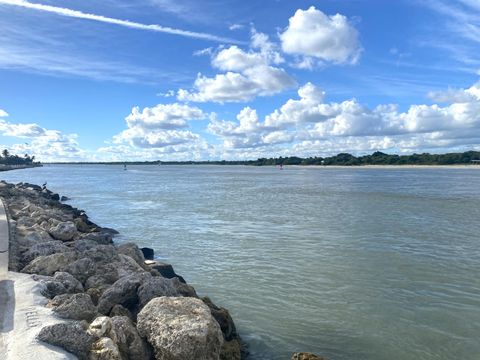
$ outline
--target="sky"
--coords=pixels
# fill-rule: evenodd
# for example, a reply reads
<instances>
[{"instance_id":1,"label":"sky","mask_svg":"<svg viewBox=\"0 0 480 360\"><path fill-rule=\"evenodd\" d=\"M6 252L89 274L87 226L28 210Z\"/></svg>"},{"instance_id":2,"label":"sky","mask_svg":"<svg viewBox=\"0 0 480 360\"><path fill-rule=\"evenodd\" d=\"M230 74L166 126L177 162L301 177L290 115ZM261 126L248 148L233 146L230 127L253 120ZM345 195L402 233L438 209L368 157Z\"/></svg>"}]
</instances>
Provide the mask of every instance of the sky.
<instances>
[{"instance_id":1,"label":"sky","mask_svg":"<svg viewBox=\"0 0 480 360\"><path fill-rule=\"evenodd\" d=\"M0 0L0 147L18 154L30 154L42 161L209 160L291 156L327 156L343 152L359 155L380 151L399 154L419 152L441 153L480 149L480 0L295 0L104 0L100 1L58 0Z\"/></svg>"}]
</instances>

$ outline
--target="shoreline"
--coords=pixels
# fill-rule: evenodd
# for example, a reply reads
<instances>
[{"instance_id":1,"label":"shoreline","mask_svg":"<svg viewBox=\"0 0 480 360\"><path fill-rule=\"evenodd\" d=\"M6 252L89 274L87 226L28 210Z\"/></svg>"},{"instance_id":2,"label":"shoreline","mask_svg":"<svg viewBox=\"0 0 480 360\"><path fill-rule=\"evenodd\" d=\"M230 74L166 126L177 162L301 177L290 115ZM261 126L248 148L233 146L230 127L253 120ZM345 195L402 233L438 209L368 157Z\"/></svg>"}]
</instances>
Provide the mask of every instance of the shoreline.
<instances>
[{"instance_id":1,"label":"shoreline","mask_svg":"<svg viewBox=\"0 0 480 360\"><path fill-rule=\"evenodd\" d=\"M80 359L150 359L153 355L158 359L178 359L197 358L229 360L238 360L246 358L246 349L227 310L217 306L207 297L199 297L192 286L176 273L171 265L154 261L152 249L139 249L137 245L129 242L116 243L112 240L117 233L114 229L103 228L91 222L85 212L59 201L60 196L36 185L20 183L16 185L0 181L0 195L5 203L11 226L9 266L10 271L28 274L38 282L48 307L62 322L42 327L37 336L37 340L63 349L75 355Z\"/></svg>"},{"instance_id":2,"label":"shoreline","mask_svg":"<svg viewBox=\"0 0 480 360\"><path fill-rule=\"evenodd\" d=\"M32 165L0 165L0 172L5 171L17 170L24 169L39 167L43 167L43 165L41 164L36 164Z\"/></svg>"},{"instance_id":3,"label":"shoreline","mask_svg":"<svg viewBox=\"0 0 480 360\"><path fill-rule=\"evenodd\" d=\"M480 165L464 164L466 165L354 165L350 166L338 165L284 165L284 168L303 168L326 169L397 169L399 170L412 169L465 169L480 170Z\"/></svg>"}]
</instances>

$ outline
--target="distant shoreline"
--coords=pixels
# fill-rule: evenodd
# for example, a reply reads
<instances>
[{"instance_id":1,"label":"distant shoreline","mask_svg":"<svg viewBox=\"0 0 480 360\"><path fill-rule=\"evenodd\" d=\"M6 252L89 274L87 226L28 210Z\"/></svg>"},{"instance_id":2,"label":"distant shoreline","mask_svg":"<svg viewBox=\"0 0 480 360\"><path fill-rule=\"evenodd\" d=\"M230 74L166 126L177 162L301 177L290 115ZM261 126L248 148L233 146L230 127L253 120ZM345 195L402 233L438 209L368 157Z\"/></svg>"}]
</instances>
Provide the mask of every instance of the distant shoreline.
<instances>
[{"instance_id":1,"label":"distant shoreline","mask_svg":"<svg viewBox=\"0 0 480 360\"><path fill-rule=\"evenodd\" d=\"M0 165L0 172L3 171L7 171L23 169L38 167L42 167L44 165L38 164L35 164L31 165Z\"/></svg>"},{"instance_id":2,"label":"distant shoreline","mask_svg":"<svg viewBox=\"0 0 480 360\"><path fill-rule=\"evenodd\" d=\"M400 165L283 165L283 169L294 168L330 169L432 169L436 168L449 169L476 169L480 170L480 165L472 164L437 165L416 165L408 164L404 165L398 164ZM74 165L78 166L85 165L96 165L117 166L121 166L125 165L130 166L236 166L259 167L279 167L279 165L260 165L238 164L199 163L186 163L166 164L136 163L42 163L45 165Z\"/></svg>"}]
</instances>

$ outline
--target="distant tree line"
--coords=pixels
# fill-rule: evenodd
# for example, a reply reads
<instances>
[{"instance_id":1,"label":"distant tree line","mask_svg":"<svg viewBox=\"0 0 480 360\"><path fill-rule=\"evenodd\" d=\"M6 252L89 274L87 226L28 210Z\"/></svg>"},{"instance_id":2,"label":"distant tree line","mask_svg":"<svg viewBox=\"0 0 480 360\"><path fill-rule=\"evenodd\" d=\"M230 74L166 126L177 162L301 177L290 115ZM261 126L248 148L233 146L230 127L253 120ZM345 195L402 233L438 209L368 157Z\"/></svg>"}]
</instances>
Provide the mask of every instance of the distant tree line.
<instances>
[{"instance_id":1,"label":"distant tree line","mask_svg":"<svg viewBox=\"0 0 480 360\"><path fill-rule=\"evenodd\" d=\"M474 151L470 151L461 153L431 154L427 153L406 155L392 155L377 151L370 155L359 156L355 156L348 153L342 153L329 157L315 157L303 158L294 156L290 157L266 158L260 158L256 160L241 160L229 161L225 160L217 161L145 161L123 162L79 162L75 164L132 165L232 165L271 166L278 165L323 165L327 166L331 165L344 166L379 165L443 165L470 164L474 160L480 160L480 152Z\"/></svg>"},{"instance_id":2,"label":"distant tree line","mask_svg":"<svg viewBox=\"0 0 480 360\"><path fill-rule=\"evenodd\" d=\"M1 154L0 159L0 164L5 165L30 165L34 164L35 156L30 156L26 154L22 157L23 156L14 155L10 154L8 150L4 149Z\"/></svg>"},{"instance_id":3,"label":"distant tree line","mask_svg":"<svg viewBox=\"0 0 480 360\"><path fill-rule=\"evenodd\" d=\"M406 155L392 155L377 151L370 155L359 156L355 156L348 153L342 153L329 157L311 157L307 158L293 157L262 159L255 160L252 164L260 166L265 165L325 165L350 166L373 165L441 165L470 164L474 160L480 160L480 152L472 151L461 153L433 154L426 153Z\"/></svg>"}]
</instances>

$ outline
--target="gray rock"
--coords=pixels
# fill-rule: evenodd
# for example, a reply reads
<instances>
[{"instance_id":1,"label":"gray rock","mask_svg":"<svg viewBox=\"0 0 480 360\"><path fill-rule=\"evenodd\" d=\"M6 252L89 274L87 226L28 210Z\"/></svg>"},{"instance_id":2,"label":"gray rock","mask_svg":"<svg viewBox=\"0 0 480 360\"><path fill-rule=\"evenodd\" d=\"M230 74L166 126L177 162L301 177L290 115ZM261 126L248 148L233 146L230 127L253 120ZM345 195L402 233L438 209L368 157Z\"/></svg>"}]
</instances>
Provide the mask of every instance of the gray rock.
<instances>
[{"instance_id":1,"label":"gray rock","mask_svg":"<svg viewBox=\"0 0 480 360\"><path fill-rule=\"evenodd\" d=\"M94 232L90 233L81 235L81 238L86 239L88 239L96 242L101 245L108 245L113 243L113 239L112 235L108 233L98 232Z\"/></svg>"},{"instance_id":2,"label":"gray rock","mask_svg":"<svg viewBox=\"0 0 480 360\"><path fill-rule=\"evenodd\" d=\"M326 358L322 357L319 356L312 353L302 352L298 353L294 353L292 356L291 360L326 360Z\"/></svg>"},{"instance_id":3,"label":"gray rock","mask_svg":"<svg viewBox=\"0 0 480 360\"><path fill-rule=\"evenodd\" d=\"M152 269L158 271L159 274L164 277L169 279L177 277L182 283L186 283L185 279L181 276L175 273L175 272L172 265L170 264L165 263L161 262L156 262L148 267Z\"/></svg>"},{"instance_id":4,"label":"gray rock","mask_svg":"<svg viewBox=\"0 0 480 360\"><path fill-rule=\"evenodd\" d=\"M138 289L138 294L140 307L145 306L148 302L154 298L163 296L174 297L178 297L182 296L189 297L196 297L196 294L194 288L188 285L182 283L176 278L172 279L168 279L161 277L154 277L144 282Z\"/></svg>"},{"instance_id":5,"label":"gray rock","mask_svg":"<svg viewBox=\"0 0 480 360\"><path fill-rule=\"evenodd\" d=\"M96 313L96 309L89 295L84 293L79 293L77 294L66 294L58 295L49 302L47 306L53 308L54 312L58 315L63 318L78 320L84 320L91 321L95 317Z\"/></svg>"},{"instance_id":6,"label":"gray rock","mask_svg":"<svg viewBox=\"0 0 480 360\"><path fill-rule=\"evenodd\" d=\"M117 304L115 305L114 305L109 315L110 317L121 316L125 316L129 318L129 319L133 321L134 319L133 314L127 309L121 305Z\"/></svg>"},{"instance_id":7,"label":"gray rock","mask_svg":"<svg viewBox=\"0 0 480 360\"><path fill-rule=\"evenodd\" d=\"M114 333L116 337L115 341L123 358L128 359L150 359L151 355L151 352L149 347L145 340L140 337L136 328L130 319L125 316L116 316L111 318Z\"/></svg>"},{"instance_id":8,"label":"gray rock","mask_svg":"<svg viewBox=\"0 0 480 360\"><path fill-rule=\"evenodd\" d=\"M136 263L142 267L144 266L144 263L145 259L142 252L136 244L132 243L124 243L120 245L117 248L118 253L131 257Z\"/></svg>"},{"instance_id":9,"label":"gray rock","mask_svg":"<svg viewBox=\"0 0 480 360\"><path fill-rule=\"evenodd\" d=\"M220 327L211 314L210 309L201 300L194 298L159 297L152 300L142 309L137 318L137 326L140 336L145 337L153 348L157 360L178 360L182 359L215 360L219 359L223 338Z\"/></svg>"},{"instance_id":10,"label":"gray rock","mask_svg":"<svg viewBox=\"0 0 480 360\"><path fill-rule=\"evenodd\" d=\"M238 338L238 334L234 323L229 313L226 309L216 306L208 297L202 299L206 305L210 308L212 315L219 324L224 335L225 340L229 341Z\"/></svg>"},{"instance_id":11,"label":"gray rock","mask_svg":"<svg viewBox=\"0 0 480 360\"><path fill-rule=\"evenodd\" d=\"M42 229L41 229L33 227L28 229L25 229L23 236L17 227L17 234L19 238L22 238L22 240L29 243L30 244L36 244L44 242L48 242L53 240L49 233Z\"/></svg>"},{"instance_id":12,"label":"gray rock","mask_svg":"<svg viewBox=\"0 0 480 360\"><path fill-rule=\"evenodd\" d=\"M112 331L112 321L109 317L105 316L99 316L89 325L88 332L93 335L99 338L104 337L109 337L115 340L115 335Z\"/></svg>"},{"instance_id":13,"label":"gray rock","mask_svg":"<svg viewBox=\"0 0 480 360\"><path fill-rule=\"evenodd\" d=\"M74 242L74 246L77 251L82 252L89 250L98 246L99 244L96 242L90 239L88 239L82 238L84 239L80 239Z\"/></svg>"},{"instance_id":14,"label":"gray rock","mask_svg":"<svg viewBox=\"0 0 480 360\"><path fill-rule=\"evenodd\" d=\"M143 282L152 276L148 273L136 274L128 275L118 280L103 293L98 302L98 311L105 315L109 314L114 305L119 304L127 308L136 304L138 301L137 289Z\"/></svg>"},{"instance_id":15,"label":"gray rock","mask_svg":"<svg viewBox=\"0 0 480 360\"><path fill-rule=\"evenodd\" d=\"M85 289L96 288L103 291L111 285L116 281L118 280L116 276L111 276L110 277L108 273L103 274L105 275L94 275L88 278L85 283Z\"/></svg>"},{"instance_id":16,"label":"gray rock","mask_svg":"<svg viewBox=\"0 0 480 360\"><path fill-rule=\"evenodd\" d=\"M61 222L51 228L50 228L49 232L52 237L59 240L65 241L69 241L73 239L77 234L77 230L75 224L72 222Z\"/></svg>"},{"instance_id":17,"label":"gray rock","mask_svg":"<svg viewBox=\"0 0 480 360\"><path fill-rule=\"evenodd\" d=\"M74 223L78 231L84 233L88 233L92 230L90 226L80 217L74 219Z\"/></svg>"},{"instance_id":18,"label":"gray rock","mask_svg":"<svg viewBox=\"0 0 480 360\"><path fill-rule=\"evenodd\" d=\"M103 337L97 341L93 344L90 353L89 360L123 360L121 356L118 348L112 339L107 337Z\"/></svg>"},{"instance_id":19,"label":"gray rock","mask_svg":"<svg viewBox=\"0 0 480 360\"><path fill-rule=\"evenodd\" d=\"M93 343L97 340L96 337L87 332L88 323L84 321L73 321L65 323L60 323L45 327L41 329L37 337L40 340L52 345L60 347L74 354L81 360L87 360L90 349Z\"/></svg>"},{"instance_id":20,"label":"gray rock","mask_svg":"<svg viewBox=\"0 0 480 360\"><path fill-rule=\"evenodd\" d=\"M74 252L67 252L63 253L57 253L50 255L37 257L21 270L25 273L51 276L58 271L63 271L72 263L77 259L77 254Z\"/></svg>"},{"instance_id":21,"label":"gray rock","mask_svg":"<svg viewBox=\"0 0 480 360\"><path fill-rule=\"evenodd\" d=\"M41 280L45 287L45 288L42 292L43 295L49 298L52 298L58 295L69 293L77 293L85 291L82 284L70 274L65 272L56 272L53 277L49 277Z\"/></svg>"},{"instance_id":22,"label":"gray rock","mask_svg":"<svg viewBox=\"0 0 480 360\"><path fill-rule=\"evenodd\" d=\"M24 263L28 263L37 257L42 256L47 256L56 253L67 252L72 251L60 241L53 240L47 242L37 243L31 246L27 251L22 254L22 259Z\"/></svg>"},{"instance_id":23,"label":"gray rock","mask_svg":"<svg viewBox=\"0 0 480 360\"><path fill-rule=\"evenodd\" d=\"M96 266L93 260L86 258L82 258L72 262L66 266L64 271L69 273L81 282L84 283L89 277L94 275L96 271Z\"/></svg>"},{"instance_id":24,"label":"gray rock","mask_svg":"<svg viewBox=\"0 0 480 360\"><path fill-rule=\"evenodd\" d=\"M118 261L115 265L117 272L119 278L128 275L128 274L141 273L145 272L145 270L133 259L129 256L121 254L118 255L119 259Z\"/></svg>"},{"instance_id":25,"label":"gray rock","mask_svg":"<svg viewBox=\"0 0 480 360\"><path fill-rule=\"evenodd\" d=\"M220 359L223 360L241 360L242 358L242 347L240 341L235 339L230 341L225 341L222 347L220 355Z\"/></svg>"}]
</instances>

